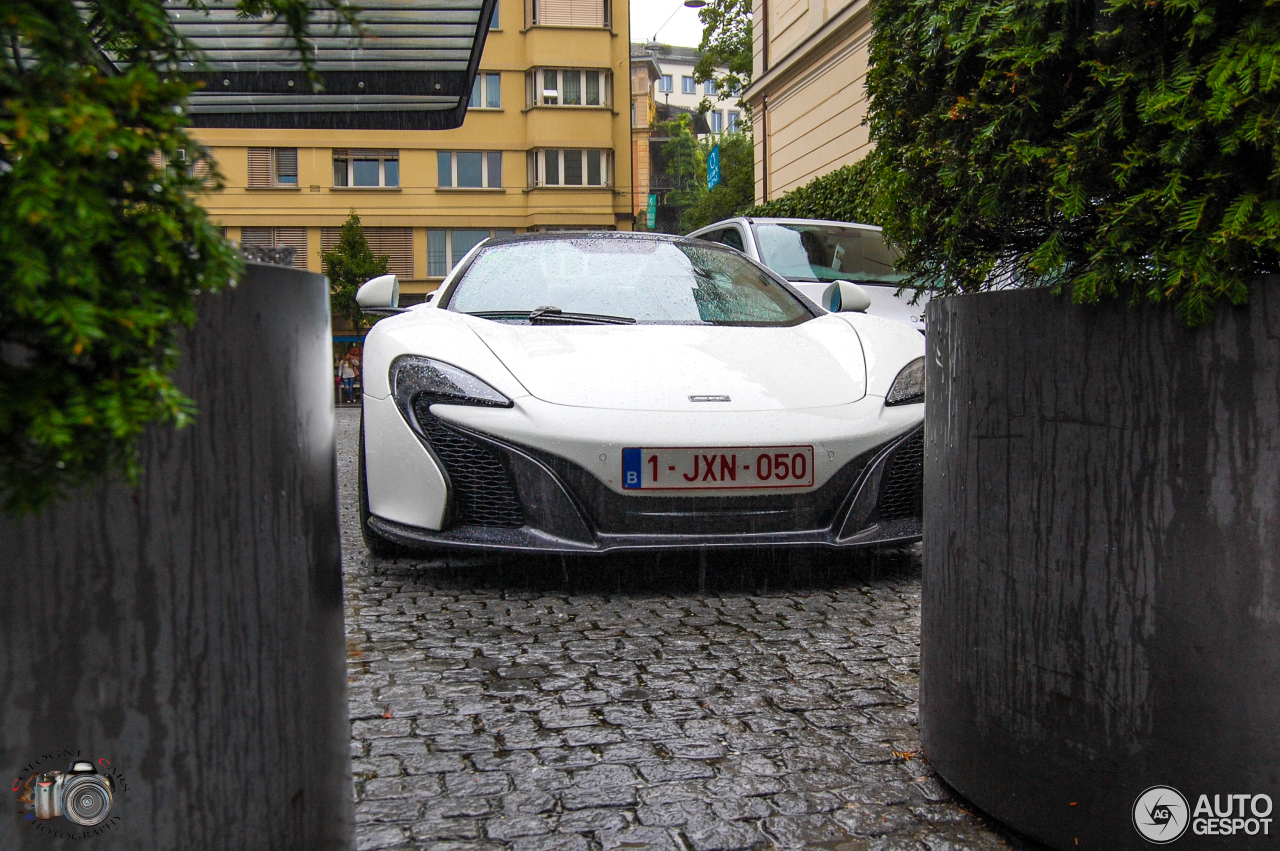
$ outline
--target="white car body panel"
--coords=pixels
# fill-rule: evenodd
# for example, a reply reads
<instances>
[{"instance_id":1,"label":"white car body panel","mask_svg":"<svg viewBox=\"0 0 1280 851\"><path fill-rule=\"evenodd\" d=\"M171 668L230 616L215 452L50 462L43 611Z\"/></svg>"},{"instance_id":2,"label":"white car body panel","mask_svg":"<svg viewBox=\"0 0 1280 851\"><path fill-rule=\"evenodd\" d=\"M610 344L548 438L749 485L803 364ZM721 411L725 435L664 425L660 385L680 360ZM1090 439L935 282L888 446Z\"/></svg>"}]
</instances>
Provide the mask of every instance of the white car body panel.
<instances>
[{"instance_id":1,"label":"white car body panel","mask_svg":"<svg viewBox=\"0 0 1280 851\"><path fill-rule=\"evenodd\" d=\"M365 462L370 510L377 515L396 522L433 530L440 530L446 504L446 481L440 469L425 447L409 426L393 399L389 397L381 399L366 395L363 407L363 424L366 449Z\"/></svg>"},{"instance_id":2,"label":"white car body panel","mask_svg":"<svg viewBox=\"0 0 1280 851\"><path fill-rule=\"evenodd\" d=\"M520 326L464 316L460 321L475 332L532 396L547 402L569 406L639 411L694 411L713 405L715 411L767 411L847 404L862 398L867 390L860 339L847 324L826 316L789 328L764 328L654 325L616 326ZM691 403L689 396L705 394L729 395L731 401L723 403Z\"/></svg>"}]
</instances>

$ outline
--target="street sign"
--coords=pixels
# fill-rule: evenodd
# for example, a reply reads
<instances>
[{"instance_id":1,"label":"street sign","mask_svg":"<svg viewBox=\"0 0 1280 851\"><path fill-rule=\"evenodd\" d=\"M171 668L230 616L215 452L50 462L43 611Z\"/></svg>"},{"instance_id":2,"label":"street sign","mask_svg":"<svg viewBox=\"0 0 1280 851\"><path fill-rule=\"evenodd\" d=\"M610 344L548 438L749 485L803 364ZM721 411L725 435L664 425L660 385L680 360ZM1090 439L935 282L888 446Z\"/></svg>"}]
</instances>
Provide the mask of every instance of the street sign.
<instances>
[{"instance_id":1,"label":"street sign","mask_svg":"<svg viewBox=\"0 0 1280 851\"><path fill-rule=\"evenodd\" d=\"M707 188L710 190L720 183L720 155L718 143L716 144L709 153L707 161Z\"/></svg>"},{"instance_id":2,"label":"street sign","mask_svg":"<svg viewBox=\"0 0 1280 851\"><path fill-rule=\"evenodd\" d=\"M650 194L648 197L647 212L647 226L652 229L655 225L656 215L657 198L656 194Z\"/></svg>"}]
</instances>

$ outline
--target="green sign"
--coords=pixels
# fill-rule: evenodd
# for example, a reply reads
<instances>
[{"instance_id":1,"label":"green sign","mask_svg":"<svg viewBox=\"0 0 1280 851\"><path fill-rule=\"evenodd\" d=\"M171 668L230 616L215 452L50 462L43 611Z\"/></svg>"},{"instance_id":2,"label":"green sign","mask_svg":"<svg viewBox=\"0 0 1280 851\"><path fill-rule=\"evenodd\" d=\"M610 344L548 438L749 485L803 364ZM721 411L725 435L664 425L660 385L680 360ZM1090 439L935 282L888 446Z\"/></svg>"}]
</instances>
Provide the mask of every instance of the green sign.
<instances>
[{"instance_id":1,"label":"green sign","mask_svg":"<svg viewBox=\"0 0 1280 851\"><path fill-rule=\"evenodd\" d=\"M647 213L647 227L652 228L655 226L656 217L657 197L655 193L648 196Z\"/></svg>"}]
</instances>

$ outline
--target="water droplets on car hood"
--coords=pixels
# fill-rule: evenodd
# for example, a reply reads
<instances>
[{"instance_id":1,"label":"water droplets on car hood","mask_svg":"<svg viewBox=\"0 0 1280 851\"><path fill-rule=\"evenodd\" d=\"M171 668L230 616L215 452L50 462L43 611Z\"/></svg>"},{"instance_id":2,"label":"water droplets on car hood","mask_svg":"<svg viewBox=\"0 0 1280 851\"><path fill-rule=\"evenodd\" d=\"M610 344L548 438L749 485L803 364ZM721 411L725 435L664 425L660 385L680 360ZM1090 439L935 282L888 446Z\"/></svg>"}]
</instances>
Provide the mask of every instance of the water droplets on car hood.
<instances>
[{"instance_id":1,"label":"water droplets on car hood","mask_svg":"<svg viewBox=\"0 0 1280 851\"><path fill-rule=\"evenodd\" d=\"M846 323L826 316L792 327L756 328L670 325L598 326L523 326L472 318L465 320L532 395L550 403L584 407L630 410L734 411L803 409L852 403L865 396L866 376L861 346L855 331ZM691 402L689 396L728 395L730 402Z\"/></svg>"}]
</instances>

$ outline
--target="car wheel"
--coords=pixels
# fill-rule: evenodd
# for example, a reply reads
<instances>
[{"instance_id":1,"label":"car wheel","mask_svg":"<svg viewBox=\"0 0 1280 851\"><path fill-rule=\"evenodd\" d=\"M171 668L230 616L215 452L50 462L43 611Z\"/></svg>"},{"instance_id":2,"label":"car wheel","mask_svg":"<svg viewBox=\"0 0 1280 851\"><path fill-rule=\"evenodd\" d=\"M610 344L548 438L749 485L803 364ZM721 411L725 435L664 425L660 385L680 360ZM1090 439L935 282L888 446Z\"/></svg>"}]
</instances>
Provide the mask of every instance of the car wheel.
<instances>
[{"instance_id":1,"label":"car wheel","mask_svg":"<svg viewBox=\"0 0 1280 851\"><path fill-rule=\"evenodd\" d=\"M369 526L370 513L365 458L365 436L363 410L362 409L359 440L358 459L358 481L360 530L366 547L370 553L378 557L389 558L410 554L412 551L384 537Z\"/></svg>"}]
</instances>

